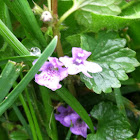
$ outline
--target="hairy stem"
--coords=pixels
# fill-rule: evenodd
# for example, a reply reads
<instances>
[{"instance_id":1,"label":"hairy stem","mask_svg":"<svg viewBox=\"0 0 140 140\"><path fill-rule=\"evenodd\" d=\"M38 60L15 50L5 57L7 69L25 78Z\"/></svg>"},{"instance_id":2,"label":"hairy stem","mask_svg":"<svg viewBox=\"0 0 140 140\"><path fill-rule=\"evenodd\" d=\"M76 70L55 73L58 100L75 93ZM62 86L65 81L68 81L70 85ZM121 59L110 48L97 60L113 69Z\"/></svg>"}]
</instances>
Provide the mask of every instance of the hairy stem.
<instances>
[{"instance_id":1,"label":"hairy stem","mask_svg":"<svg viewBox=\"0 0 140 140\"><path fill-rule=\"evenodd\" d=\"M74 6L69 10L62 16L58 22L57 21L53 29L54 35L54 36L57 35L58 36L58 40L56 49L58 56L59 57L60 57L64 56L63 49L61 43L61 38L59 29L60 25L70 14L76 10L76 7ZM52 7L53 13L56 17L56 21L58 16L57 9L57 0L52 0ZM76 97L75 87L74 86L72 80L71 82L71 78L69 81L68 88L71 93Z\"/></svg>"}]
</instances>

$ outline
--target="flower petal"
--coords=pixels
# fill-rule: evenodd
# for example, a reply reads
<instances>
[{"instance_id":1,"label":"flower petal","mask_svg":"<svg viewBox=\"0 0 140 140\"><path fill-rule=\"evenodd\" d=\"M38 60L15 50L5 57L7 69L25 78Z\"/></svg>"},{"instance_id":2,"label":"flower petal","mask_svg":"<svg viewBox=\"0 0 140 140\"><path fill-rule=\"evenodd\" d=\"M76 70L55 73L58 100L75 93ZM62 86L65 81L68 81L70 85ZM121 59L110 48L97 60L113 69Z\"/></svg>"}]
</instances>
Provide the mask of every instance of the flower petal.
<instances>
[{"instance_id":1,"label":"flower petal","mask_svg":"<svg viewBox=\"0 0 140 140\"><path fill-rule=\"evenodd\" d=\"M60 68L58 68L59 70L60 80L62 80L68 76L68 72L67 68L58 67Z\"/></svg>"},{"instance_id":2,"label":"flower petal","mask_svg":"<svg viewBox=\"0 0 140 140\"><path fill-rule=\"evenodd\" d=\"M55 114L55 119L60 122L60 123L66 127L70 127L70 124L64 121L64 118L67 117L63 114Z\"/></svg>"},{"instance_id":3,"label":"flower petal","mask_svg":"<svg viewBox=\"0 0 140 140\"><path fill-rule=\"evenodd\" d=\"M51 62L55 68L60 67L58 66L63 66L63 62L62 64L58 59L59 58L54 57L50 57L48 58L49 62Z\"/></svg>"},{"instance_id":4,"label":"flower petal","mask_svg":"<svg viewBox=\"0 0 140 140\"><path fill-rule=\"evenodd\" d=\"M90 78L92 78L92 77L87 71L87 67L86 69L85 65L81 64L80 66L79 64L79 71L83 73L85 75Z\"/></svg>"},{"instance_id":5,"label":"flower petal","mask_svg":"<svg viewBox=\"0 0 140 140\"><path fill-rule=\"evenodd\" d=\"M87 136L87 126L84 121L83 123L82 121L82 124L75 123L70 129L70 131L74 134L83 136L85 139Z\"/></svg>"},{"instance_id":6,"label":"flower petal","mask_svg":"<svg viewBox=\"0 0 140 140\"><path fill-rule=\"evenodd\" d=\"M63 56L65 57L60 57L59 60L60 61L64 64L65 67L69 67L72 63L73 65L73 59L67 56Z\"/></svg>"},{"instance_id":7,"label":"flower petal","mask_svg":"<svg viewBox=\"0 0 140 140\"><path fill-rule=\"evenodd\" d=\"M98 64L94 62L92 62L84 61L84 64L87 70L88 71L92 73L97 73L102 71L102 67Z\"/></svg>"},{"instance_id":8,"label":"flower petal","mask_svg":"<svg viewBox=\"0 0 140 140\"><path fill-rule=\"evenodd\" d=\"M60 79L59 78L57 75L53 75L53 76L46 72L47 71L43 71L39 74L36 74L35 77L35 82L39 84L40 85L45 86L54 91L60 88L61 88L62 85L59 84Z\"/></svg>"},{"instance_id":9,"label":"flower petal","mask_svg":"<svg viewBox=\"0 0 140 140\"><path fill-rule=\"evenodd\" d=\"M72 50L72 55L73 59L81 58L82 60L86 60L91 54L92 53L85 50L81 49L83 48L73 47Z\"/></svg>"},{"instance_id":10,"label":"flower petal","mask_svg":"<svg viewBox=\"0 0 140 140\"><path fill-rule=\"evenodd\" d=\"M82 71L80 70L78 65L72 64L71 64L69 68L68 66L68 74L73 75L74 75L78 73Z\"/></svg>"}]
</instances>

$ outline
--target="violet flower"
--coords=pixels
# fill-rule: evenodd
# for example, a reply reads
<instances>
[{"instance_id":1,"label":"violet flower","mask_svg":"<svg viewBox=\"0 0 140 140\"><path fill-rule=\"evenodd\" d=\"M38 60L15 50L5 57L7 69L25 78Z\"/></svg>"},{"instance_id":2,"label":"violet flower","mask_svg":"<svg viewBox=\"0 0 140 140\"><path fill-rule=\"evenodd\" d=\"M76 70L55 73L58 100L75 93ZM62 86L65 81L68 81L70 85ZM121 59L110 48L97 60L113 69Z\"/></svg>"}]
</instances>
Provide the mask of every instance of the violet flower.
<instances>
[{"instance_id":1,"label":"violet flower","mask_svg":"<svg viewBox=\"0 0 140 140\"><path fill-rule=\"evenodd\" d=\"M76 135L80 135L84 137L85 139L87 136L87 128L89 128L86 123L82 120L81 119L79 115L69 106L66 108L62 106L60 106L59 108L58 106L57 112L58 110L59 114L55 114L55 119L57 120L63 125L67 127L70 127L70 131L74 134Z\"/></svg>"},{"instance_id":2,"label":"violet flower","mask_svg":"<svg viewBox=\"0 0 140 140\"><path fill-rule=\"evenodd\" d=\"M66 77L68 76L67 68L62 68L63 63L62 65L61 61L60 63L57 58L53 57L50 57L48 58L49 62L46 61L40 69L41 70L38 70L42 72L40 74L36 74L35 77L35 82L39 84L40 85L47 87L52 90L54 91L60 88L61 88L62 85L58 83ZM37 60L36 60L32 63L35 64Z\"/></svg>"},{"instance_id":3,"label":"violet flower","mask_svg":"<svg viewBox=\"0 0 140 140\"><path fill-rule=\"evenodd\" d=\"M87 128L89 128L87 124L83 121L77 113L76 112L75 117L76 118L72 119L72 123L73 125L70 129L71 132L76 135L80 135L84 137L85 139L87 136Z\"/></svg>"},{"instance_id":4,"label":"violet flower","mask_svg":"<svg viewBox=\"0 0 140 140\"><path fill-rule=\"evenodd\" d=\"M102 69L97 63L93 62L86 61L86 60L91 54L91 52L86 51L80 48L73 47L72 50L72 58L68 57L69 56L60 57L59 59L65 66L66 67L68 68L68 74L74 75L80 72L81 72L87 76L88 77L92 78L92 77L88 72L94 73L101 72L102 70Z\"/></svg>"},{"instance_id":5,"label":"violet flower","mask_svg":"<svg viewBox=\"0 0 140 140\"><path fill-rule=\"evenodd\" d=\"M55 114L55 119L60 122L60 123L66 127L70 127L71 125L71 121L73 117L73 114L76 112L69 106L66 108L62 106L59 106L57 110L59 113L60 114Z\"/></svg>"}]
</instances>

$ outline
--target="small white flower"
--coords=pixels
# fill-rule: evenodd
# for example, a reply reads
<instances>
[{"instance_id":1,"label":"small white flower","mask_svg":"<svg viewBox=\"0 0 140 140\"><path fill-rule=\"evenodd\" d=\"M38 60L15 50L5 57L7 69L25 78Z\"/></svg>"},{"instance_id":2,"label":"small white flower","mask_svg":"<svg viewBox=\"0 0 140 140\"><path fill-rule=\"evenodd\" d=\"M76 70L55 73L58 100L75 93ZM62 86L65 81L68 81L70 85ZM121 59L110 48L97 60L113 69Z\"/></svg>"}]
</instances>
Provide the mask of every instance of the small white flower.
<instances>
[{"instance_id":1,"label":"small white flower","mask_svg":"<svg viewBox=\"0 0 140 140\"><path fill-rule=\"evenodd\" d=\"M50 22L53 18L50 12L48 11L44 11L41 16L41 20L44 22Z\"/></svg>"}]
</instances>

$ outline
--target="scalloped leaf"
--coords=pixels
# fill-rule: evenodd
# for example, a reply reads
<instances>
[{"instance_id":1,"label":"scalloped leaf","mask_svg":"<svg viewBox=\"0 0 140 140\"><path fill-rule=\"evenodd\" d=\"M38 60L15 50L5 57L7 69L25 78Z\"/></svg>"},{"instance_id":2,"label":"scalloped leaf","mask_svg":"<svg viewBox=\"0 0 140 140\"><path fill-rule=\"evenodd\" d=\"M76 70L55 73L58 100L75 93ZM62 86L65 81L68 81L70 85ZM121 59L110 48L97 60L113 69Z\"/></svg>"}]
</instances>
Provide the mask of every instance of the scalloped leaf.
<instances>
[{"instance_id":1,"label":"scalloped leaf","mask_svg":"<svg viewBox=\"0 0 140 140\"><path fill-rule=\"evenodd\" d=\"M126 40L121 38L114 32L108 32L110 33L104 32L100 32L99 34L95 36L85 35L86 34L80 35L76 35L72 36L67 39L72 45L74 45L75 39L79 39L78 41L80 42L79 46L88 51L92 52L92 54L89 59L89 61L95 62L99 64L102 67L103 71L99 73L89 73L91 74L93 78L86 77L84 74L81 74L81 80L85 83L88 88L99 94L103 91L103 92L108 93L112 92L112 88L117 88L121 87L120 79L121 80L127 80L128 78L127 73L131 72L135 70L135 67L139 66L139 62L134 58L136 54L134 51L128 48L124 48L126 43Z\"/></svg>"},{"instance_id":2,"label":"scalloped leaf","mask_svg":"<svg viewBox=\"0 0 140 140\"><path fill-rule=\"evenodd\" d=\"M122 12L121 11L121 10L119 6L118 7L119 3L123 0L110 0L112 1L106 0L87 0L89 1L85 0L73 0L74 4L79 7L78 8L78 9L80 8L85 11L96 13L101 14L117 15Z\"/></svg>"},{"instance_id":3,"label":"scalloped leaf","mask_svg":"<svg viewBox=\"0 0 140 140\"><path fill-rule=\"evenodd\" d=\"M128 26L133 23L134 23L140 19L140 3L139 3L134 7L129 9L135 9L131 12L125 12L121 14L124 16L118 16L110 12L110 13L105 12L100 9L99 12L92 12L89 10L83 8L75 13L76 21L77 19L78 24L85 26L89 31L98 32L100 30L105 28L110 29L115 29L115 30ZM95 8L96 9L98 6L95 7Z\"/></svg>"},{"instance_id":4,"label":"scalloped leaf","mask_svg":"<svg viewBox=\"0 0 140 140\"><path fill-rule=\"evenodd\" d=\"M95 134L89 134L87 138L87 140L125 140L133 135L131 131L130 130L130 125L126 119L121 113L120 115L118 108L116 106L109 102L101 102L101 103L95 106L90 113L92 117L96 118L98 121L97 133Z\"/></svg>"}]
</instances>

